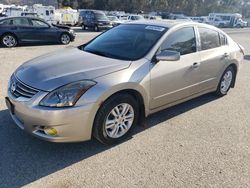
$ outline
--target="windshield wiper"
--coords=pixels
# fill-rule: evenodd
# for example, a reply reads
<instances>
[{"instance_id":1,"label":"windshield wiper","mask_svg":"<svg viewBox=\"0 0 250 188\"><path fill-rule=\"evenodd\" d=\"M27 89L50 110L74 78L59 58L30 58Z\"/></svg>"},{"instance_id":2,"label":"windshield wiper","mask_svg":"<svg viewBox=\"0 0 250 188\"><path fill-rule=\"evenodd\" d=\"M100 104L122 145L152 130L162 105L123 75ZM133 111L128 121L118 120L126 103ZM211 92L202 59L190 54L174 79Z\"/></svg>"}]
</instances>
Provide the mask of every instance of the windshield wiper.
<instances>
[{"instance_id":1,"label":"windshield wiper","mask_svg":"<svg viewBox=\"0 0 250 188\"><path fill-rule=\"evenodd\" d=\"M118 56L103 52L95 50L93 50L83 49L83 51L91 53L97 55L105 57L114 59L118 59L128 61L129 59Z\"/></svg>"},{"instance_id":2,"label":"windshield wiper","mask_svg":"<svg viewBox=\"0 0 250 188\"><path fill-rule=\"evenodd\" d=\"M84 50L84 51L97 55L110 58L111 56L106 53L95 50Z\"/></svg>"}]
</instances>

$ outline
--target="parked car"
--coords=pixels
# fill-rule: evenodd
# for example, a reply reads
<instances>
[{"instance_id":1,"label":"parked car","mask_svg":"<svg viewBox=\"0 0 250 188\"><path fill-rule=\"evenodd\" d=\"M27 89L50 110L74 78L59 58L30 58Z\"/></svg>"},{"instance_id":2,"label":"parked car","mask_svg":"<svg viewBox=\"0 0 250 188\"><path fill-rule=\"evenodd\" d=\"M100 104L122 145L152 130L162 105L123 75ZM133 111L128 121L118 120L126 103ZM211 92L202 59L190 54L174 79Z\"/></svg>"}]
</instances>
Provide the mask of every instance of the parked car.
<instances>
[{"instance_id":1,"label":"parked car","mask_svg":"<svg viewBox=\"0 0 250 188\"><path fill-rule=\"evenodd\" d=\"M242 47L232 40L226 33L212 26L192 22L158 21L141 21L122 24L100 35L88 43L78 47L69 48L33 59L20 66L10 78L6 102L12 118L20 128L41 139L53 142L70 142L85 141L94 137L103 143L108 144L114 143L126 138L134 127L142 122L144 118L155 112L213 91L217 96L225 96L231 88L234 87L238 70L244 55Z\"/></svg>"},{"instance_id":2,"label":"parked car","mask_svg":"<svg viewBox=\"0 0 250 188\"><path fill-rule=\"evenodd\" d=\"M127 21L133 21L144 20L144 17L140 15L130 15L127 17Z\"/></svg>"},{"instance_id":3,"label":"parked car","mask_svg":"<svg viewBox=\"0 0 250 188\"><path fill-rule=\"evenodd\" d=\"M14 47L18 45L18 44L27 43L42 43L47 42L45 43L51 42L64 44L68 44L75 39L75 35L74 31L67 27L58 26L49 24L43 20L38 18L26 17L12 17L10 18L6 18L0 19L0 39L2 44L6 47Z\"/></svg>"},{"instance_id":4,"label":"parked car","mask_svg":"<svg viewBox=\"0 0 250 188\"><path fill-rule=\"evenodd\" d=\"M90 28L97 32L101 30L105 30L109 29L113 27L111 22L103 11L93 10L80 10L79 17L80 22L83 30Z\"/></svg>"},{"instance_id":5,"label":"parked car","mask_svg":"<svg viewBox=\"0 0 250 188\"><path fill-rule=\"evenodd\" d=\"M115 16L108 16L109 20L110 20L113 27L117 26L125 22L121 20L120 20Z\"/></svg>"}]
</instances>

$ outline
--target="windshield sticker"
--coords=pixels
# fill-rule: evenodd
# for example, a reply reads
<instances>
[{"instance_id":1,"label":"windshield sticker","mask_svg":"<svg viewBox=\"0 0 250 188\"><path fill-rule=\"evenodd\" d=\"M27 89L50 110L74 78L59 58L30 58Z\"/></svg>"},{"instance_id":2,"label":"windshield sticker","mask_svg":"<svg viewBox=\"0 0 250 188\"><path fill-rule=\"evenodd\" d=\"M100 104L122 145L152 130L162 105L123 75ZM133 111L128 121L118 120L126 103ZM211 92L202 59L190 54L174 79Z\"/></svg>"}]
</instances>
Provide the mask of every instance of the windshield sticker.
<instances>
[{"instance_id":1,"label":"windshield sticker","mask_svg":"<svg viewBox=\"0 0 250 188\"><path fill-rule=\"evenodd\" d=\"M166 29L162 27L152 26L146 26L145 29L150 30L152 30L162 32Z\"/></svg>"}]
</instances>

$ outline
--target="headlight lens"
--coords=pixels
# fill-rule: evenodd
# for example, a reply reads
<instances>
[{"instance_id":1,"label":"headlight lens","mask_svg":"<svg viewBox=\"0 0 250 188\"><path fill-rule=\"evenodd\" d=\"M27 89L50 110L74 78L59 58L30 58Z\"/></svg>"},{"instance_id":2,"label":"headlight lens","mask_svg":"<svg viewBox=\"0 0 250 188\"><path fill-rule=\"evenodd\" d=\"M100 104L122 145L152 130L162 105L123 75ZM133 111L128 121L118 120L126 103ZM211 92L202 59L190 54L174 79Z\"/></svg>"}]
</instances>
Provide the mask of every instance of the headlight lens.
<instances>
[{"instance_id":1,"label":"headlight lens","mask_svg":"<svg viewBox=\"0 0 250 188\"><path fill-rule=\"evenodd\" d=\"M96 82L87 80L84 81L76 82L75 82L59 88L49 93L40 103L41 106L52 107L70 107L74 106L81 96L89 89L95 85L96 85Z\"/></svg>"}]
</instances>

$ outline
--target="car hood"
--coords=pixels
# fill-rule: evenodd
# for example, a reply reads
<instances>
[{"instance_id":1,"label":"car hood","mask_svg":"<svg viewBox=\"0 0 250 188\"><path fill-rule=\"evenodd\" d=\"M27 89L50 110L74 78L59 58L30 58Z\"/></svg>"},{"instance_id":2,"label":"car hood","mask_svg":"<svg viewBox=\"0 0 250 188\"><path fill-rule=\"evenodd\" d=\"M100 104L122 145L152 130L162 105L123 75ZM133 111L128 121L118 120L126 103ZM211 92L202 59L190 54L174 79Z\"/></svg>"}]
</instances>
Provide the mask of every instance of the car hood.
<instances>
[{"instance_id":1,"label":"car hood","mask_svg":"<svg viewBox=\"0 0 250 188\"><path fill-rule=\"evenodd\" d=\"M94 79L98 77L112 73L129 67L132 61L126 61L113 59L100 56L85 52L77 48L69 48L62 50L58 51L45 55L39 57L29 61L25 63L16 70L15 75L18 79L29 86L45 91L51 91L57 88L72 82L88 79Z\"/></svg>"}]
</instances>

